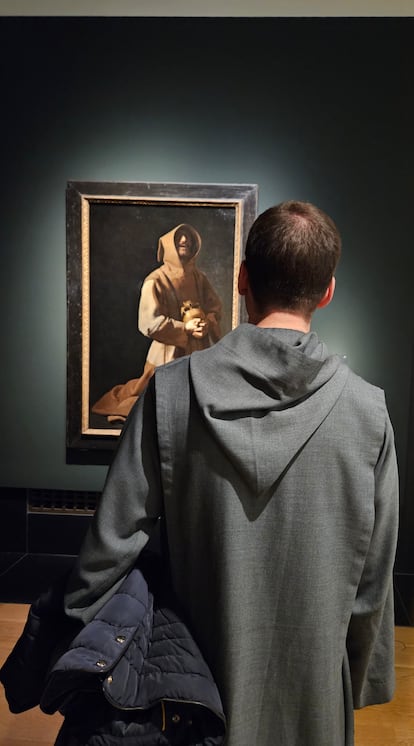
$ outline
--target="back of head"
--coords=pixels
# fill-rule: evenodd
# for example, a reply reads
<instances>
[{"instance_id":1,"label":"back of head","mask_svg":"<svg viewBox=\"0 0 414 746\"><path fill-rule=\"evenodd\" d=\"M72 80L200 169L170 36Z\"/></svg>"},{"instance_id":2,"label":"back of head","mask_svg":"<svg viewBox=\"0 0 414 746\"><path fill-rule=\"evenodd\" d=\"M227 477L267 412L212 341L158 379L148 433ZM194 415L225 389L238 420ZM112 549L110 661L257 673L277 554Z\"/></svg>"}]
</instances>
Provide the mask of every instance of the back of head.
<instances>
[{"instance_id":1,"label":"back of head","mask_svg":"<svg viewBox=\"0 0 414 746\"><path fill-rule=\"evenodd\" d=\"M289 201L268 209L258 217L251 228L247 239L245 261L251 290L256 306L261 311L282 310L297 311L308 317L314 311L326 291L333 276L341 253L341 237L332 219L321 210L309 202Z\"/></svg>"}]
</instances>

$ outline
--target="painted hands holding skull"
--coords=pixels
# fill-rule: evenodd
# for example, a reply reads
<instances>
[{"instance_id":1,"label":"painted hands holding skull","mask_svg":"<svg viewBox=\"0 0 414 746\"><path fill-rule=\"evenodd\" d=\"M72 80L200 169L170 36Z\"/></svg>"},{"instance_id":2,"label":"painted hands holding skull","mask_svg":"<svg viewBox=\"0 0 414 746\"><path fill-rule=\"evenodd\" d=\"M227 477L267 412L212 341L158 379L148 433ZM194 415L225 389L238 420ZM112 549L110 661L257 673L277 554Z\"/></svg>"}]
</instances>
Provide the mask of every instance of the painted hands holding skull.
<instances>
[{"instance_id":1,"label":"painted hands holding skull","mask_svg":"<svg viewBox=\"0 0 414 746\"><path fill-rule=\"evenodd\" d=\"M206 336L208 332L208 322L199 317L191 319L185 323L185 329L188 335L200 339Z\"/></svg>"},{"instance_id":2,"label":"painted hands holding skull","mask_svg":"<svg viewBox=\"0 0 414 746\"><path fill-rule=\"evenodd\" d=\"M182 304L181 311L185 330L188 335L198 339L204 338L208 332L208 322L203 311L200 307L198 303L194 303L190 301L186 301Z\"/></svg>"}]
</instances>

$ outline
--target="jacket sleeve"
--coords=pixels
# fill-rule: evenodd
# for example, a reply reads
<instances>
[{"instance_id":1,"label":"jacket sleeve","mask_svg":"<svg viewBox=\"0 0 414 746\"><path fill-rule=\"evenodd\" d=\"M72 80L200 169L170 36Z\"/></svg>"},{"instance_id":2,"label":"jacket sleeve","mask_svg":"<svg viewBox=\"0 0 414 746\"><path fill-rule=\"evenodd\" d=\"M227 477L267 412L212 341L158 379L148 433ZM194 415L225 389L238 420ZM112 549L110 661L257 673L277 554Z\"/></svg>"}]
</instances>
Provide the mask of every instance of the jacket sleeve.
<instances>
[{"instance_id":1,"label":"jacket sleeve","mask_svg":"<svg viewBox=\"0 0 414 746\"><path fill-rule=\"evenodd\" d=\"M68 616L86 623L92 619L119 586L135 562L156 527L163 503L162 496L153 386L151 381L145 395L139 399L129 417L114 460L109 472L99 504L66 587L64 602L65 611Z\"/></svg>"},{"instance_id":2,"label":"jacket sleeve","mask_svg":"<svg viewBox=\"0 0 414 746\"><path fill-rule=\"evenodd\" d=\"M31 606L23 632L0 670L0 680L4 686L6 696L10 711L14 713L20 713L38 705L40 700L48 670L58 655L60 650L65 648L77 634L80 626L65 617L62 604L66 573L64 577L59 577L51 585Z\"/></svg>"},{"instance_id":3,"label":"jacket sleeve","mask_svg":"<svg viewBox=\"0 0 414 746\"><path fill-rule=\"evenodd\" d=\"M398 474L392 427L387 414L383 446L375 470L375 516L374 529L355 601L347 638L347 647L352 684L354 709L358 709L373 704L379 704L389 701L393 695L395 682L394 665L394 632L393 569L396 547L398 524Z\"/></svg>"}]
</instances>

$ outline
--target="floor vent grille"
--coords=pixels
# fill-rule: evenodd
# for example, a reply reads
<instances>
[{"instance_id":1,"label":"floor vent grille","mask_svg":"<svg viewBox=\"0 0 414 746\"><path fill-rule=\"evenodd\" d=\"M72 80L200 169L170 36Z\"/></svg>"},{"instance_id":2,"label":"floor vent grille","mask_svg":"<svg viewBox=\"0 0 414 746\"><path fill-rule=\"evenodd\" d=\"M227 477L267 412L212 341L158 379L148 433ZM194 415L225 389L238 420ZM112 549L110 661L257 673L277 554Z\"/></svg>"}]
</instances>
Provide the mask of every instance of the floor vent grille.
<instances>
[{"instance_id":1,"label":"floor vent grille","mask_svg":"<svg viewBox=\"0 0 414 746\"><path fill-rule=\"evenodd\" d=\"M79 515L92 515L96 508L99 492L44 489L28 489L28 513L51 513Z\"/></svg>"}]
</instances>

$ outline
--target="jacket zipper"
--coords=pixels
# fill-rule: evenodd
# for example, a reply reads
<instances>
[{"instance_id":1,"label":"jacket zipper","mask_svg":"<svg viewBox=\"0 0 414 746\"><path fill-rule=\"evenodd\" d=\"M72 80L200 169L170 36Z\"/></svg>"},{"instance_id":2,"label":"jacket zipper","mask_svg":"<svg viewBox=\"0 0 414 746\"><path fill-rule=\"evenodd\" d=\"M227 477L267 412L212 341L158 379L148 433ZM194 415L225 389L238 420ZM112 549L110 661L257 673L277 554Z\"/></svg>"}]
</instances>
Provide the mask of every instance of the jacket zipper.
<instances>
[{"instance_id":1,"label":"jacket zipper","mask_svg":"<svg viewBox=\"0 0 414 746\"><path fill-rule=\"evenodd\" d=\"M210 706L198 701L190 700L167 698L163 698L146 707L142 706L126 707L121 706L112 699L108 693L104 690L103 692L108 702L121 711L131 711L136 710L143 711L151 709L154 705L159 704L161 705L163 716L163 722L164 724L165 712L165 702L169 702L179 704L186 704L199 706L207 709L219 718L226 725L226 719L224 715Z\"/></svg>"}]
</instances>

